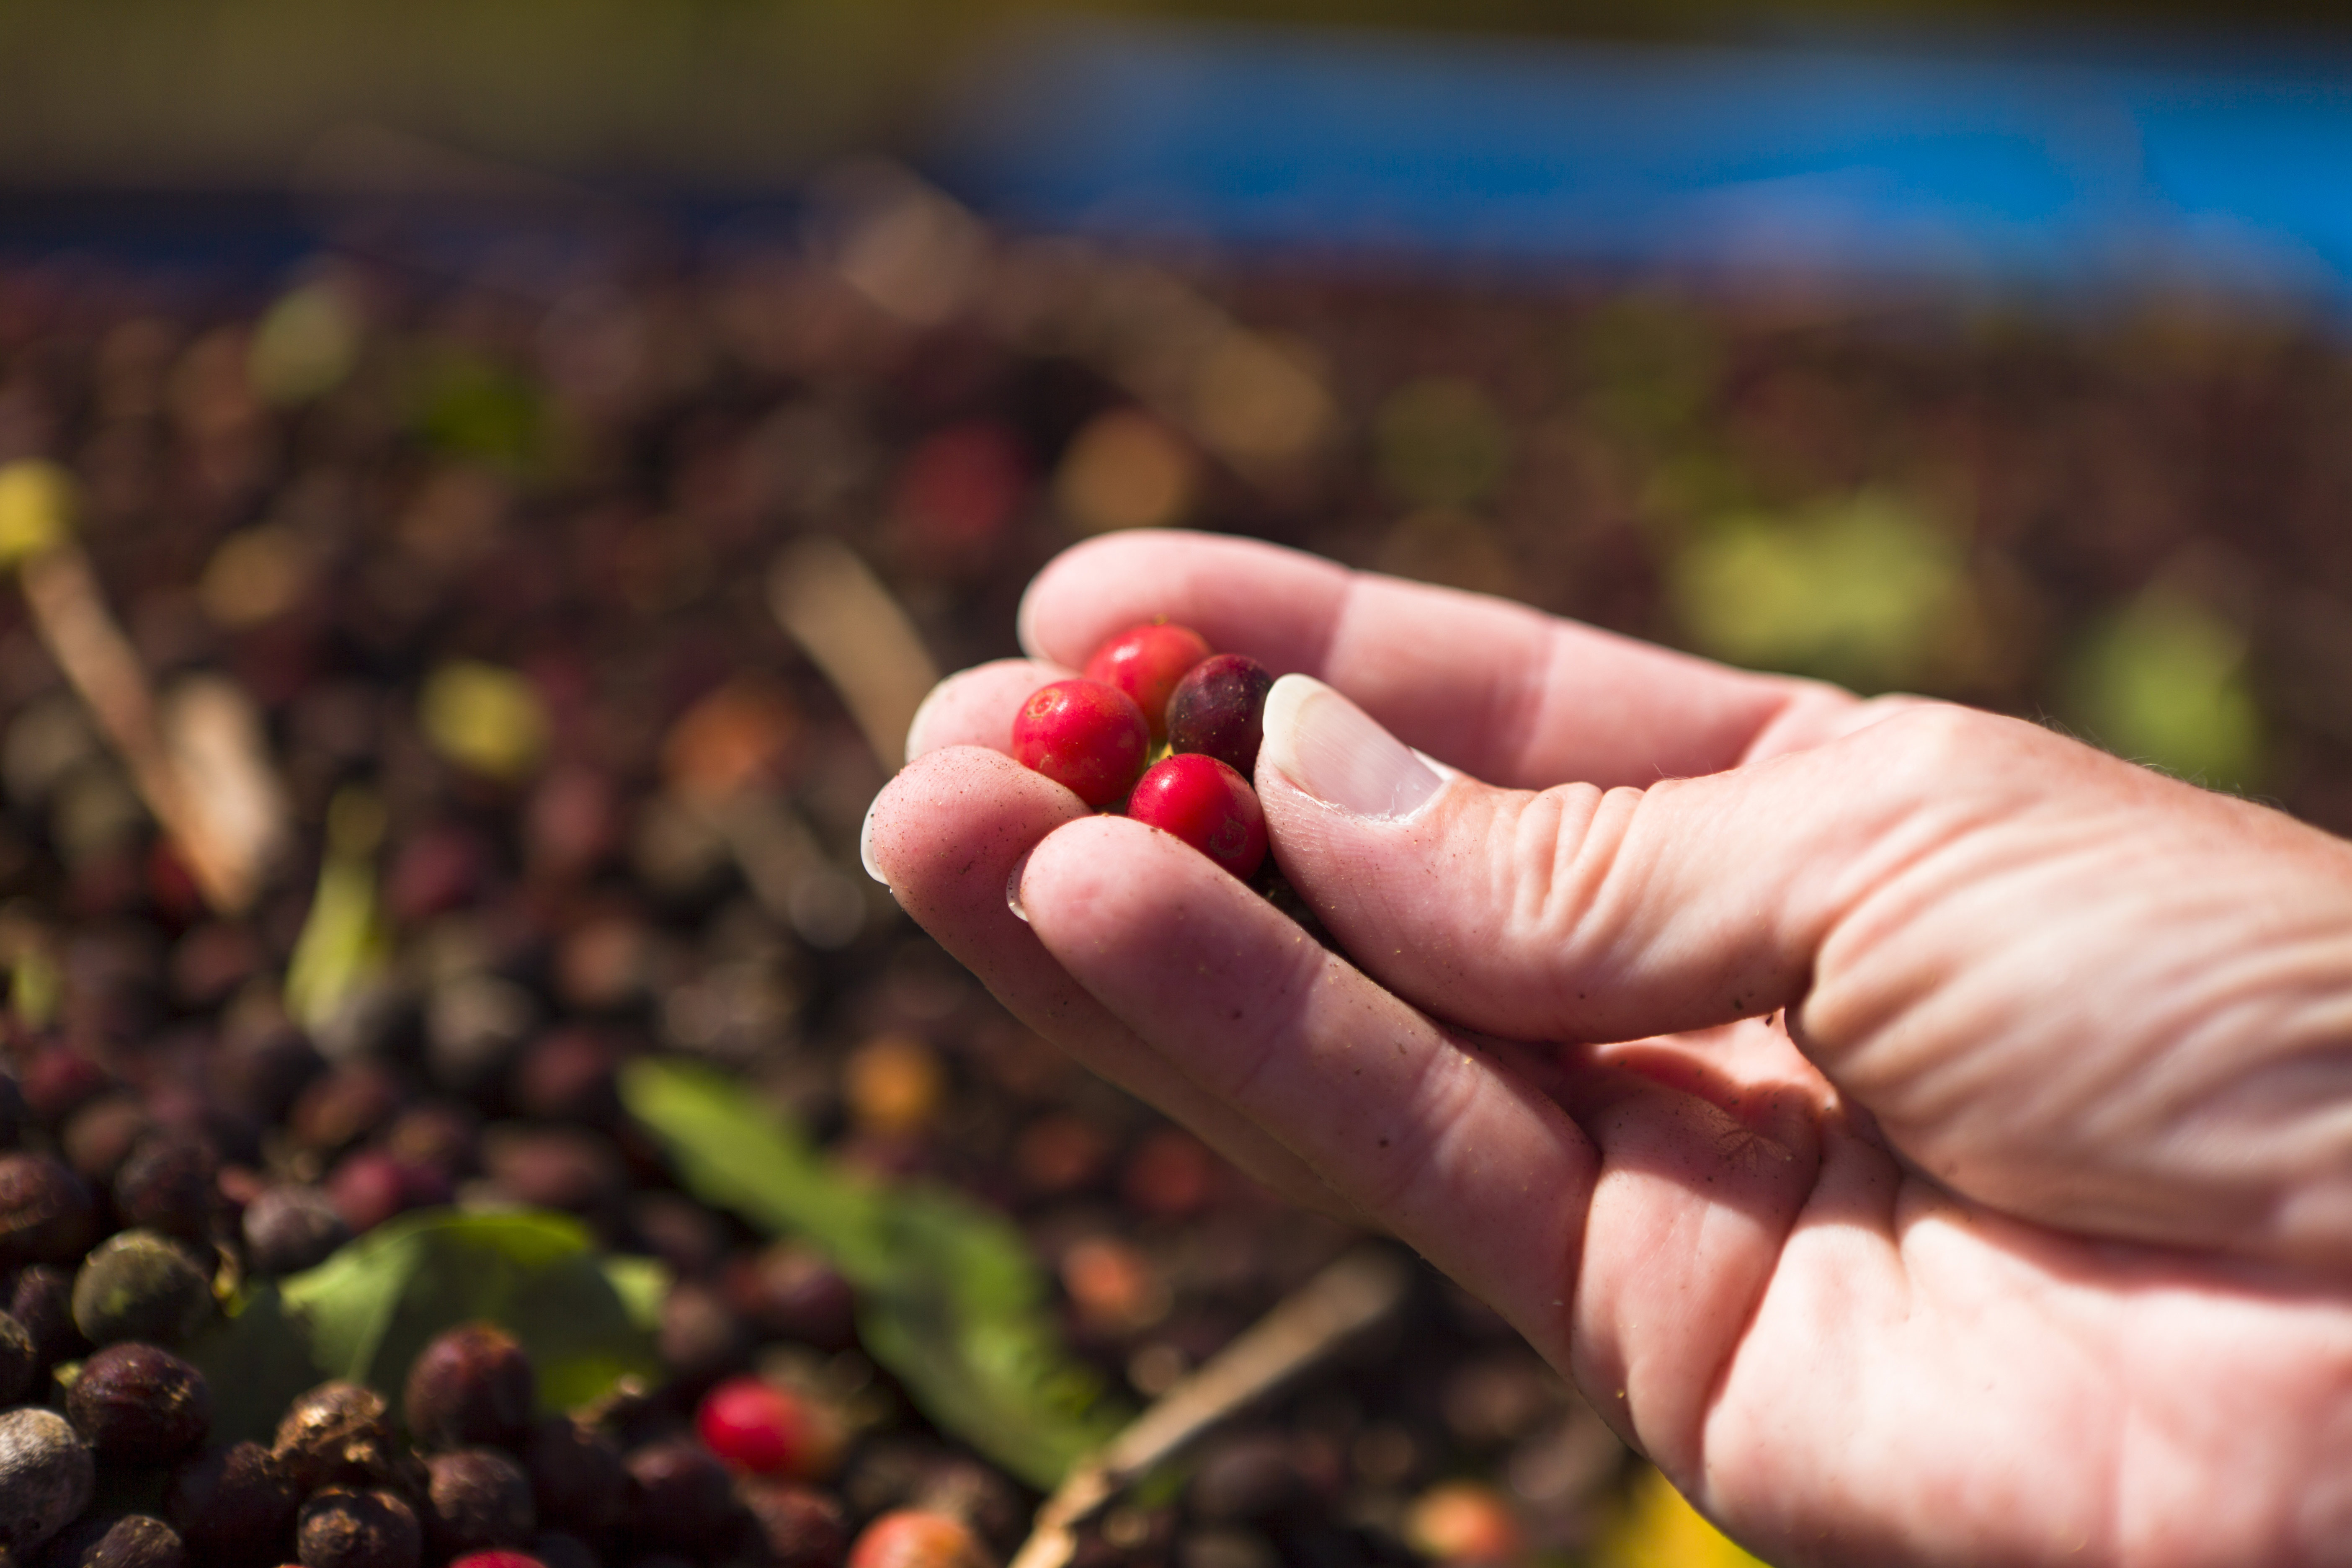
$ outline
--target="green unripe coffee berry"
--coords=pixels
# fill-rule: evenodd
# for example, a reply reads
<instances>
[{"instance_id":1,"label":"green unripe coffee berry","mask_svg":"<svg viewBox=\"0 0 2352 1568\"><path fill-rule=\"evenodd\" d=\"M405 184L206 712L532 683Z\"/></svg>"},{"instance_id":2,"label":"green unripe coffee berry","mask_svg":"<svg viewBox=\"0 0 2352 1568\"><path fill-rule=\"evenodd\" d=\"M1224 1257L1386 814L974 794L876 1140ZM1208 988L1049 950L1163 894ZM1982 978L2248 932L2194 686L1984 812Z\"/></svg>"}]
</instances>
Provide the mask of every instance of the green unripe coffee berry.
<instances>
[{"instance_id":1,"label":"green unripe coffee berry","mask_svg":"<svg viewBox=\"0 0 2352 1568\"><path fill-rule=\"evenodd\" d=\"M129 1340L171 1346L181 1342L207 1319L214 1304L209 1278L184 1247L148 1230L130 1230L107 1239L89 1254L77 1276L72 1295L72 1316L83 1334L99 1346Z\"/></svg>"}]
</instances>

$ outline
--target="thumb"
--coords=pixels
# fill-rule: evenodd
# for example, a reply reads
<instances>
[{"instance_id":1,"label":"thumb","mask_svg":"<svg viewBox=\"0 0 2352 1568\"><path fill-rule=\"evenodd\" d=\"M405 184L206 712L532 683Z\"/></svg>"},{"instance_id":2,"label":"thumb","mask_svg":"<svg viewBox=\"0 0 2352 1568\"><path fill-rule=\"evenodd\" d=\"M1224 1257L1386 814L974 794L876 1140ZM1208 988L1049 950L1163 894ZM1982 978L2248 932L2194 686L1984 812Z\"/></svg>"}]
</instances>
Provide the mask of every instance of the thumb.
<instances>
[{"instance_id":1,"label":"thumb","mask_svg":"<svg viewBox=\"0 0 2352 1568\"><path fill-rule=\"evenodd\" d=\"M1611 790L1572 783L1534 794L1444 774L1328 686L1294 674L1269 693L1256 776L1276 853L1286 874L1359 963L1394 990L1436 1016L1508 1037L1621 1040L1712 1026L1786 1007L1804 998L1831 931L1895 870L2011 808L2020 786L1990 763L2001 752L2056 740L2031 726L1937 704L1895 710L1882 721L1823 745L1709 775Z\"/></svg>"},{"instance_id":2,"label":"thumb","mask_svg":"<svg viewBox=\"0 0 2352 1568\"><path fill-rule=\"evenodd\" d=\"M1911 1162L1951 1188L2015 1215L2073 1230L2346 1268L2352 1258L2352 1178L2342 1157L2347 1094L2333 1072L2352 1005L2352 847L2264 807L2187 785L2023 722L1946 704L1918 703L1812 747L1642 789L1567 784L1531 794L1443 776L1333 690L1289 677L1270 692L1256 777L1276 856L1295 888L1371 976L1434 1016L1513 1039L1614 1042L1667 1035L1785 1008L1804 1054Z\"/></svg>"}]
</instances>

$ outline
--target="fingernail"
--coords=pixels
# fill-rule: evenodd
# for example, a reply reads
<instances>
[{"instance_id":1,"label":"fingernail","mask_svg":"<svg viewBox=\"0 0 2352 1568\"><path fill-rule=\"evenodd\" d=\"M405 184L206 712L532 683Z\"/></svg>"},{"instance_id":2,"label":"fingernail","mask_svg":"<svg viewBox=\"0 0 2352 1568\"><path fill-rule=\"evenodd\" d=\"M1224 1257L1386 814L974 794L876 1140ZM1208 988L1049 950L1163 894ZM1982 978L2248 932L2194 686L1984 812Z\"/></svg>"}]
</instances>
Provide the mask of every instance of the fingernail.
<instances>
[{"instance_id":1,"label":"fingernail","mask_svg":"<svg viewBox=\"0 0 2352 1568\"><path fill-rule=\"evenodd\" d=\"M1029 923L1029 918L1021 899L1022 880L1034 848L1023 853L1015 862L1009 874L1005 889L1006 905L1011 913L1024 923Z\"/></svg>"},{"instance_id":2,"label":"fingernail","mask_svg":"<svg viewBox=\"0 0 2352 1568\"><path fill-rule=\"evenodd\" d=\"M873 880L887 888L888 879L876 859L873 847L873 832L881 796L877 794L866 814L861 828L859 844L861 863Z\"/></svg>"},{"instance_id":3,"label":"fingernail","mask_svg":"<svg viewBox=\"0 0 2352 1568\"><path fill-rule=\"evenodd\" d=\"M1278 679L1266 698L1261 755L1287 781L1318 801L1356 815L1386 819L1410 815L1439 789L1443 780L1411 750L1340 694L1314 679L1294 674Z\"/></svg>"}]
</instances>

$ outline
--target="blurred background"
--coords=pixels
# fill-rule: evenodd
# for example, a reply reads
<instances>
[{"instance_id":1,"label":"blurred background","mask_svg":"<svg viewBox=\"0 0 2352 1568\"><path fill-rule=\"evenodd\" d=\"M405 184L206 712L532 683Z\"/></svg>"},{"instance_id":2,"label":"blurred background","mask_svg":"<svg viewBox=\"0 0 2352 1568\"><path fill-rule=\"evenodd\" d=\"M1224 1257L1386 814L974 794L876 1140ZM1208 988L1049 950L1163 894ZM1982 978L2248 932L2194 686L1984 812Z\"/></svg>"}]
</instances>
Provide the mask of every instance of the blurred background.
<instances>
[{"instance_id":1,"label":"blurred background","mask_svg":"<svg viewBox=\"0 0 2352 1568\"><path fill-rule=\"evenodd\" d=\"M493 276L534 352L596 323L595 289L659 276L709 310L719 295L789 336L793 307L743 305L745 270L789 256L912 331L968 331L1034 365L1080 364L1153 416L1169 496L1084 516L1082 421L964 394L966 406L1024 419L1017 466L1053 491L1063 531L1175 520L1291 538L1356 561L1494 588L1736 660L1959 696L2065 722L2137 757L2276 797L2331 826L2352 820L2332 781L2351 721L2315 673L2350 639L2330 599L2336 329L2351 287L2352 37L2323 5L2083 0L2070 7L1973 1L1546 5L1334 0L1084 7L767 0L410 5L161 0L110 9L21 0L0 8L0 251L22 279L89 296L92 265L244 305L323 268L373 268L429 295ZM1048 301L1057 267L1085 274L1089 304ZM766 344L779 373L807 349Z\"/></svg>"},{"instance_id":2,"label":"blurred background","mask_svg":"<svg viewBox=\"0 0 2352 1568\"><path fill-rule=\"evenodd\" d=\"M655 1054L718 1063L864 1175L950 1184L1014 1219L1072 1352L1130 1405L1164 1391L1354 1237L1276 1206L1143 1108L1071 1072L924 940L856 870L856 828L934 672L1010 652L1020 588L1058 548L1106 530L1181 524L1273 538L1364 566L1507 596L1738 663L1987 704L2352 832L2352 29L2317 0L1926 1L1225 0L1085 6L847 0L0 0L0 464L43 458L72 475L94 578L153 680L227 678L289 845L246 914L208 913L16 594L0 605L0 933L18 1064L66 1050L162 1105L217 1093L247 1109L240 1160L331 1189L352 1230L453 1197L564 1209L671 1271L660 1355L684 1397L793 1331L740 1286L756 1237L693 1206L614 1097L622 1065ZM1423 1279L1409 1313L1089 1535L1089 1559L1218 1567L1423 1560L1690 1564L1739 1562L1479 1306ZM891 1440L979 1442L887 1399L839 1485L854 1517L896 1497ZM305 1098L219 1089L296 1030Z\"/></svg>"}]
</instances>

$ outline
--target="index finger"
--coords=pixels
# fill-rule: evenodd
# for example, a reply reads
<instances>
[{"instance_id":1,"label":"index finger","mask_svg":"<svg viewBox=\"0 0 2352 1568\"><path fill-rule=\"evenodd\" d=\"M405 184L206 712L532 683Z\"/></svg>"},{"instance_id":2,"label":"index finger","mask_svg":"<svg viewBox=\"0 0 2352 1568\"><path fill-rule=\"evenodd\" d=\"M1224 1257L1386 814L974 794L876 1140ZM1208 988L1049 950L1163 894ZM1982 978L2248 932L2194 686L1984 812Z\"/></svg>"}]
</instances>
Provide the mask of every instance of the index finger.
<instances>
[{"instance_id":1,"label":"index finger","mask_svg":"<svg viewBox=\"0 0 2352 1568\"><path fill-rule=\"evenodd\" d=\"M1365 573L1260 542L1171 531L1109 535L1070 549L1044 569L1024 597L1020 622L1023 643L1035 656L1080 666L1102 641L1130 626L1160 616L1194 628L1216 649L1248 654L1279 674L1307 673L1342 691L1391 731L1423 752L1496 784L1538 789L1573 780L1610 786L1721 771L1772 747L1773 738L1856 705L1853 696L1812 681L1744 672L1540 613L1509 601Z\"/></svg>"}]
</instances>

